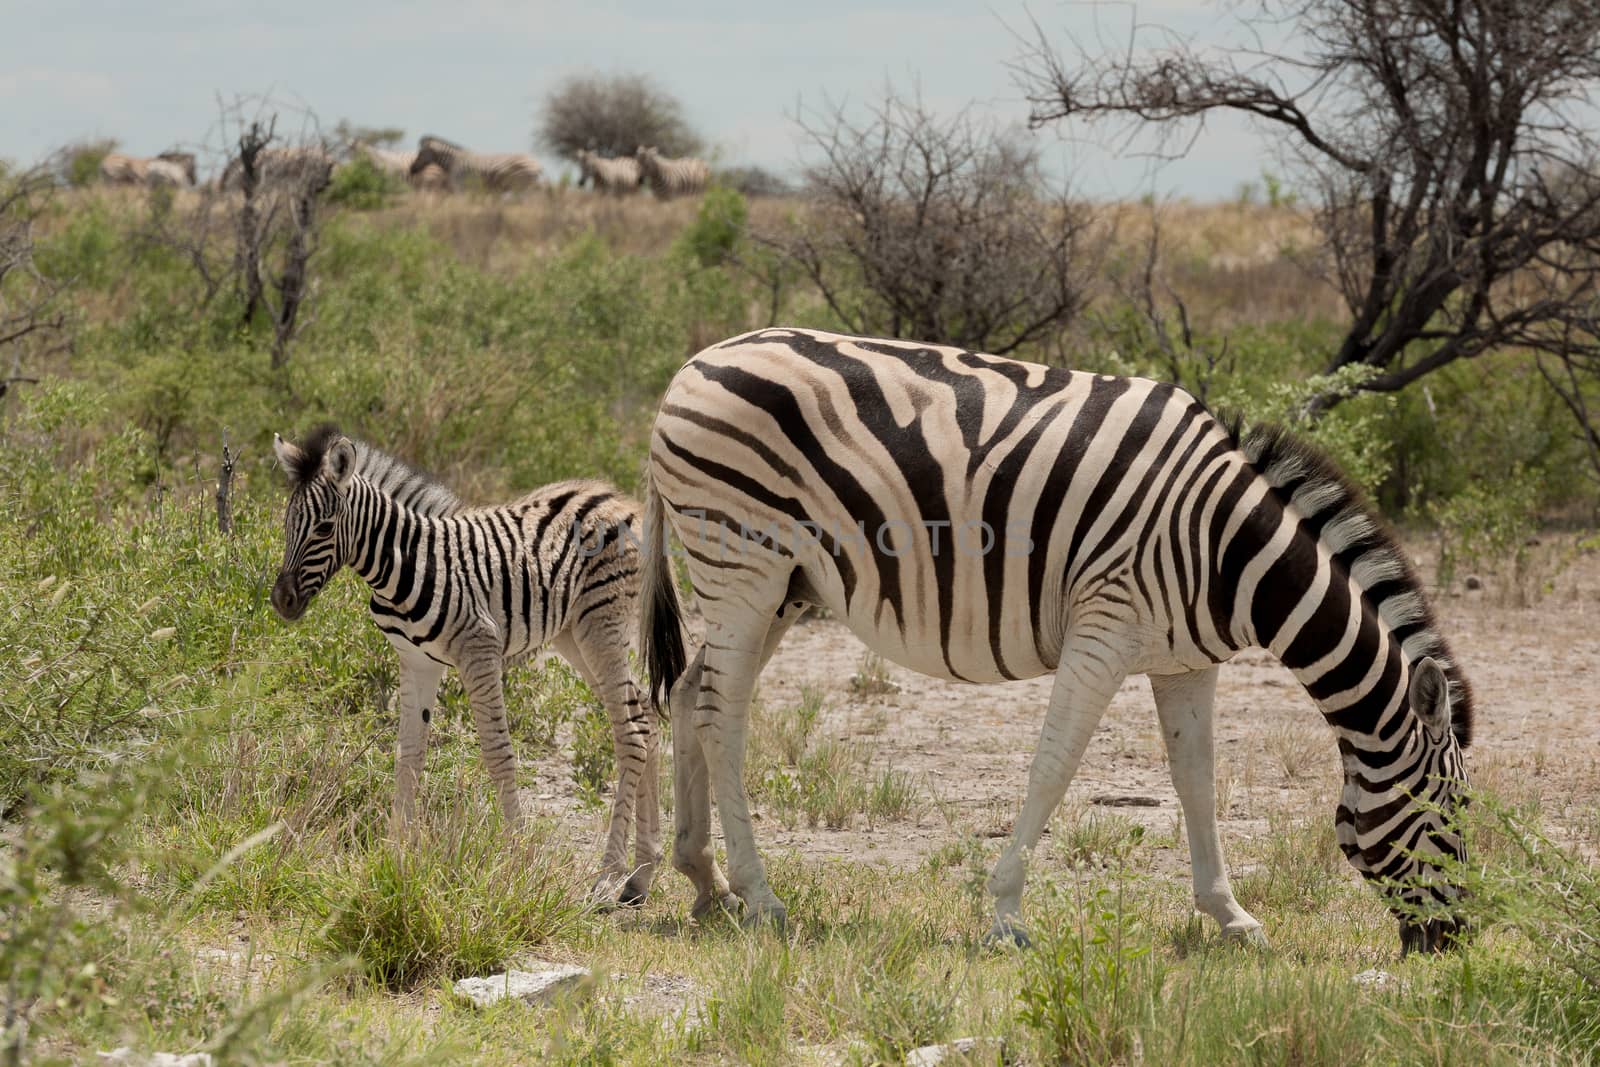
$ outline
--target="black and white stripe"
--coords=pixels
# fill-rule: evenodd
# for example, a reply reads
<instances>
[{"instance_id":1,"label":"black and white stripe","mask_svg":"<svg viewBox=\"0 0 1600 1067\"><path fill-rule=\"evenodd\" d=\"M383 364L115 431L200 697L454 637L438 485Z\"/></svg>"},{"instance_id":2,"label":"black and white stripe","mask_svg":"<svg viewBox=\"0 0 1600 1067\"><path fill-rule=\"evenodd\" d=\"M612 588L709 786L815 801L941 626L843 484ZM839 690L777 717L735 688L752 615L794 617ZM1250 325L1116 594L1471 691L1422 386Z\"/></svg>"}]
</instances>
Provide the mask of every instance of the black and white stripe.
<instances>
[{"instance_id":1,"label":"black and white stripe","mask_svg":"<svg viewBox=\"0 0 1600 1067\"><path fill-rule=\"evenodd\" d=\"M485 191L500 192L524 191L538 185L543 168L534 157L525 153L478 153L438 137L423 136L411 167L411 173L416 176L431 164L439 166L448 175L452 188L460 188L464 185L479 184Z\"/></svg>"},{"instance_id":2,"label":"black and white stripe","mask_svg":"<svg viewBox=\"0 0 1600 1067\"><path fill-rule=\"evenodd\" d=\"M1217 666L1245 647L1268 647L1305 683L1336 733L1346 780L1336 819L1340 842L1356 869L1380 883L1401 917L1404 947L1438 947L1456 932L1449 913L1418 921L1413 905L1450 905L1458 895L1437 856L1462 857L1463 844L1446 822L1465 774L1460 751L1470 741L1471 699L1403 556L1326 459L1276 429L1237 433L1172 384L1062 370L932 345L773 328L702 350L676 375L662 402L651 439L641 634L649 673L694 711L702 751L679 752L674 766L714 777L734 888L756 914L782 914L756 853L739 772L748 699L759 668L806 605L824 605L880 655L932 676L982 683L1054 673L1057 680L1012 842L993 873L997 936L1016 936L1025 861L1066 789L1105 708L1128 674L1149 674L1189 832L1197 904L1234 937L1258 939L1261 925L1238 905L1230 889L1215 822L1211 720ZM657 557L662 525L682 540L708 633L700 658L686 671L669 575ZM709 798L680 793L676 864L694 879L703 905L727 891L709 851Z\"/></svg>"},{"instance_id":3,"label":"black and white stripe","mask_svg":"<svg viewBox=\"0 0 1600 1067\"><path fill-rule=\"evenodd\" d=\"M678 196L699 194L704 191L710 180L710 168L705 161L690 157L676 158L661 156L655 147L641 146L636 149L636 158L642 173L642 179L658 198L666 199Z\"/></svg>"},{"instance_id":4,"label":"black and white stripe","mask_svg":"<svg viewBox=\"0 0 1600 1067\"><path fill-rule=\"evenodd\" d=\"M273 606L285 619L296 620L335 572L348 565L371 586L370 615L399 653L401 662L400 723L394 816L401 827L411 819L431 709L446 667L457 669L467 690L485 761L509 823L522 820L503 690L503 671L549 645L569 661L605 705L611 719L619 774L600 886L608 895L620 885L624 902L642 901L660 856L657 795L656 708L637 689L628 670L628 650L638 585L638 506L602 482L575 481L553 484L505 505L467 508L453 493L391 457L325 427L299 448L278 438L274 448L291 481L284 561L272 593ZM638 828L634 866L625 864L628 827L635 808Z\"/></svg>"},{"instance_id":5,"label":"black and white stripe","mask_svg":"<svg viewBox=\"0 0 1600 1067\"><path fill-rule=\"evenodd\" d=\"M625 195L638 191L643 177L639 161L631 157L603 157L587 150L580 150L574 155L580 169L578 185L591 184L596 192L618 195Z\"/></svg>"}]
</instances>

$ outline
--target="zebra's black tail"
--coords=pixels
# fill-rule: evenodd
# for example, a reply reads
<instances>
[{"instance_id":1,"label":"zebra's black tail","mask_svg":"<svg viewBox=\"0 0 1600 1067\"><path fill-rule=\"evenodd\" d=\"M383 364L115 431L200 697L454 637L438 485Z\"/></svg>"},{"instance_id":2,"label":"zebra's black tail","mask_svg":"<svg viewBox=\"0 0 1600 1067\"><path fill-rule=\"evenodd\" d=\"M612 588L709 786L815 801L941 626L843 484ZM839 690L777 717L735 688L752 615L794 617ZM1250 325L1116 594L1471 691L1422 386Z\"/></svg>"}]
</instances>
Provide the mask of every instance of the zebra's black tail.
<instances>
[{"instance_id":1,"label":"zebra's black tail","mask_svg":"<svg viewBox=\"0 0 1600 1067\"><path fill-rule=\"evenodd\" d=\"M644 495L644 544L642 552L638 649L648 675L652 699L665 716L672 687L685 670L686 658L681 612L673 569L668 557L662 500L651 479L647 474Z\"/></svg>"}]
</instances>

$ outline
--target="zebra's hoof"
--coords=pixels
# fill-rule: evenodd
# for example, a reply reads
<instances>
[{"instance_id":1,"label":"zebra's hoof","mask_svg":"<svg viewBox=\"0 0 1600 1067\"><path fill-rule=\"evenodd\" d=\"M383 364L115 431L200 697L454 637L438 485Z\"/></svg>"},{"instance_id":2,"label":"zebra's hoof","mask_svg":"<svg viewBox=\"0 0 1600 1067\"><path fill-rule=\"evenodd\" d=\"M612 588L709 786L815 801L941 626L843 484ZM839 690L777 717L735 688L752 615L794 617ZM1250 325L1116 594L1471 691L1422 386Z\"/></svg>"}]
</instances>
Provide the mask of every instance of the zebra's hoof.
<instances>
[{"instance_id":1,"label":"zebra's hoof","mask_svg":"<svg viewBox=\"0 0 1600 1067\"><path fill-rule=\"evenodd\" d=\"M1031 949L1031 940L1025 928L1017 921L1010 919L997 919L983 939L985 946L991 949Z\"/></svg>"},{"instance_id":2,"label":"zebra's hoof","mask_svg":"<svg viewBox=\"0 0 1600 1067\"><path fill-rule=\"evenodd\" d=\"M621 890L617 897L616 902L619 907L627 909L638 909L644 906L648 897L649 887L636 885L631 880L623 885Z\"/></svg>"},{"instance_id":3,"label":"zebra's hoof","mask_svg":"<svg viewBox=\"0 0 1600 1067\"><path fill-rule=\"evenodd\" d=\"M787 930L787 912L785 907L779 904L748 908L740 924L746 930L766 928L780 934Z\"/></svg>"},{"instance_id":4,"label":"zebra's hoof","mask_svg":"<svg viewBox=\"0 0 1600 1067\"><path fill-rule=\"evenodd\" d=\"M691 909L691 918L697 921L702 921L713 915L722 914L737 915L743 910L743 902L733 893L727 892L720 895L712 894L696 901Z\"/></svg>"},{"instance_id":5,"label":"zebra's hoof","mask_svg":"<svg viewBox=\"0 0 1600 1067\"><path fill-rule=\"evenodd\" d=\"M1263 928L1259 922L1248 924L1243 923L1230 927L1223 927L1222 934L1224 941L1250 948L1264 949L1268 947L1268 942Z\"/></svg>"}]
</instances>

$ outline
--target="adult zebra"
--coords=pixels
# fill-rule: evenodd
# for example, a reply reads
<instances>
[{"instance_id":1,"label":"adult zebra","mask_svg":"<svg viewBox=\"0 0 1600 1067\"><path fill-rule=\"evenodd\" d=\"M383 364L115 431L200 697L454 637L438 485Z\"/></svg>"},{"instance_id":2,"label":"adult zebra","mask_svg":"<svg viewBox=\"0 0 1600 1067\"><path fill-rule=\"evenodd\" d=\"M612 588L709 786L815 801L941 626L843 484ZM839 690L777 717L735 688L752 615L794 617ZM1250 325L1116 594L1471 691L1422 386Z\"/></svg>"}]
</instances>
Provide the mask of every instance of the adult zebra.
<instances>
[{"instance_id":1,"label":"adult zebra","mask_svg":"<svg viewBox=\"0 0 1600 1067\"><path fill-rule=\"evenodd\" d=\"M374 169L387 176L404 180L409 178L417 153L413 151L399 151L380 148L365 142L351 142L351 159L365 159Z\"/></svg>"},{"instance_id":2,"label":"adult zebra","mask_svg":"<svg viewBox=\"0 0 1600 1067\"><path fill-rule=\"evenodd\" d=\"M411 165L411 174L417 175L432 163L441 167L449 177L452 186L459 187L464 181L478 181L486 190L501 192L521 191L531 188L539 182L543 170L536 159L524 153L477 153L438 137L424 136L420 140L417 154Z\"/></svg>"},{"instance_id":3,"label":"adult zebra","mask_svg":"<svg viewBox=\"0 0 1600 1067\"><path fill-rule=\"evenodd\" d=\"M503 670L548 645L570 662L604 704L611 718L618 778L597 894L621 890L621 903L643 902L660 858L656 705L641 697L630 676L627 656L638 582L638 506L605 484L580 480L553 484L500 507L466 507L453 493L386 454L324 426L300 448L275 436L274 449L293 486L285 517L285 558L271 594L272 607L286 620L298 620L331 576L346 564L371 586L370 614L400 655L400 719L392 816L398 828L410 823L433 704L446 667L456 668L468 692L481 749L509 825L523 822L503 693ZM634 866L625 864L630 813L637 822Z\"/></svg>"},{"instance_id":4,"label":"adult zebra","mask_svg":"<svg viewBox=\"0 0 1600 1067\"><path fill-rule=\"evenodd\" d=\"M693 356L668 386L651 435L640 643L654 683L672 688L678 824L673 863L696 883L698 912L727 895L709 843L709 772L727 840L730 883L754 918L784 916L755 848L742 776L747 708L757 672L807 605L824 605L883 657L935 677L978 682L1056 674L1021 816L988 884L997 901L993 937L1026 939L1017 920L1027 858L1065 792L1101 715L1127 674L1148 674L1188 831L1196 902L1231 938L1261 939L1260 925L1232 896L1214 816L1212 714L1218 664L1250 645L1270 648L1308 688L1336 732L1346 779L1334 822L1347 859L1389 897L1405 950L1441 948L1460 931L1447 858L1464 859L1464 844L1448 822L1462 784L1472 719L1470 692L1435 627L1411 567L1328 461L1278 429L1230 430L1174 385L1057 369L931 345L774 328L724 341ZM687 670L672 578L662 558L664 524L678 535L706 618L706 645Z\"/></svg>"},{"instance_id":5,"label":"adult zebra","mask_svg":"<svg viewBox=\"0 0 1600 1067\"><path fill-rule=\"evenodd\" d=\"M320 145L296 146L279 145L262 148L256 156L257 188L283 188L304 189L314 194L327 187L330 182L335 160L332 155ZM237 190L243 187L244 177L243 160L237 154L228 161L218 181L223 190Z\"/></svg>"},{"instance_id":6,"label":"adult zebra","mask_svg":"<svg viewBox=\"0 0 1600 1067\"><path fill-rule=\"evenodd\" d=\"M574 157L580 168L578 186L582 186L588 181L597 192L624 195L637 191L642 181L642 172L638 160L630 157L603 157L587 150L579 150Z\"/></svg>"},{"instance_id":7,"label":"adult zebra","mask_svg":"<svg viewBox=\"0 0 1600 1067\"><path fill-rule=\"evenodd\" d=\"M109 153L101 159L100 168L101 179L111 184L186 187L196 185L196 160L192 153L166 152L151 158L132 157L118 153Z\"/></svg>"},{"instance_id":8,"label":"adult zebra","mask_svg":"<svg viewBox=\"0 0 1600 1067\"><path fill-rule=\"evenodd\" d=\"M640 167L644 184L648 184L656 196L663 199L684 195L693 195L702 192L709 182L710 172L708 164L697 158L674 158L661 156L655 147L639 146L635 157Z\"/></svg>"}]
</instances>

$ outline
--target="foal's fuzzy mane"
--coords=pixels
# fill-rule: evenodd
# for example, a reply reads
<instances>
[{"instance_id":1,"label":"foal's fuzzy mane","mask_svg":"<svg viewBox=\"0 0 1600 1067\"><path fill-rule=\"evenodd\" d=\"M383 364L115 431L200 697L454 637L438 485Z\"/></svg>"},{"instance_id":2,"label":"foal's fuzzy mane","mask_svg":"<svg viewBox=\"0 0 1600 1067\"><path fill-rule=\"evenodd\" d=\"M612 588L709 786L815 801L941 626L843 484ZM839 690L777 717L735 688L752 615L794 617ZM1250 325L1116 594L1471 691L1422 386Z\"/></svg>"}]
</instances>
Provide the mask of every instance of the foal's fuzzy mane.
<instances>
[{"instance_id":1,"label":"foal's fuzzy mane","mask_svg":"<svg viewBox=\"0 0 1600 1067\"><path fill-rule=\"evenodd\" d=\"M1365 496L1324 452L1282 427L1259 423L1242 430L1239 416L1229 416L1223 424L1255 470L1272 486L1280 501L1320 527L1320 538L1345 566L1384 621L1394 630L1410 663L1429 655L1443 668L1449 682L1452 728L1461 747L1466 748L1472 741L1474 712L1472 691L1438 628L1420 579L1392 532L1366 501Z\"/></svg>"},{"instance_id":2,"label":"foal's fuzzy mane","mask_svg":"<svg viewBox=\"0 0 1600 1067\"><path fill-rule=\"evenodd\" d=\"M356 474L384 493L414 511L427 514L446 514L460 509L464 505L453 491L432 477L401 460L369 444L352 438L357 458ZM327 423L316 427L300 447L300 455L295 458L289 473L294 485L303 484L318 476L328 451L345 436L335 424Z\"/></svg>"}]
</instances>

